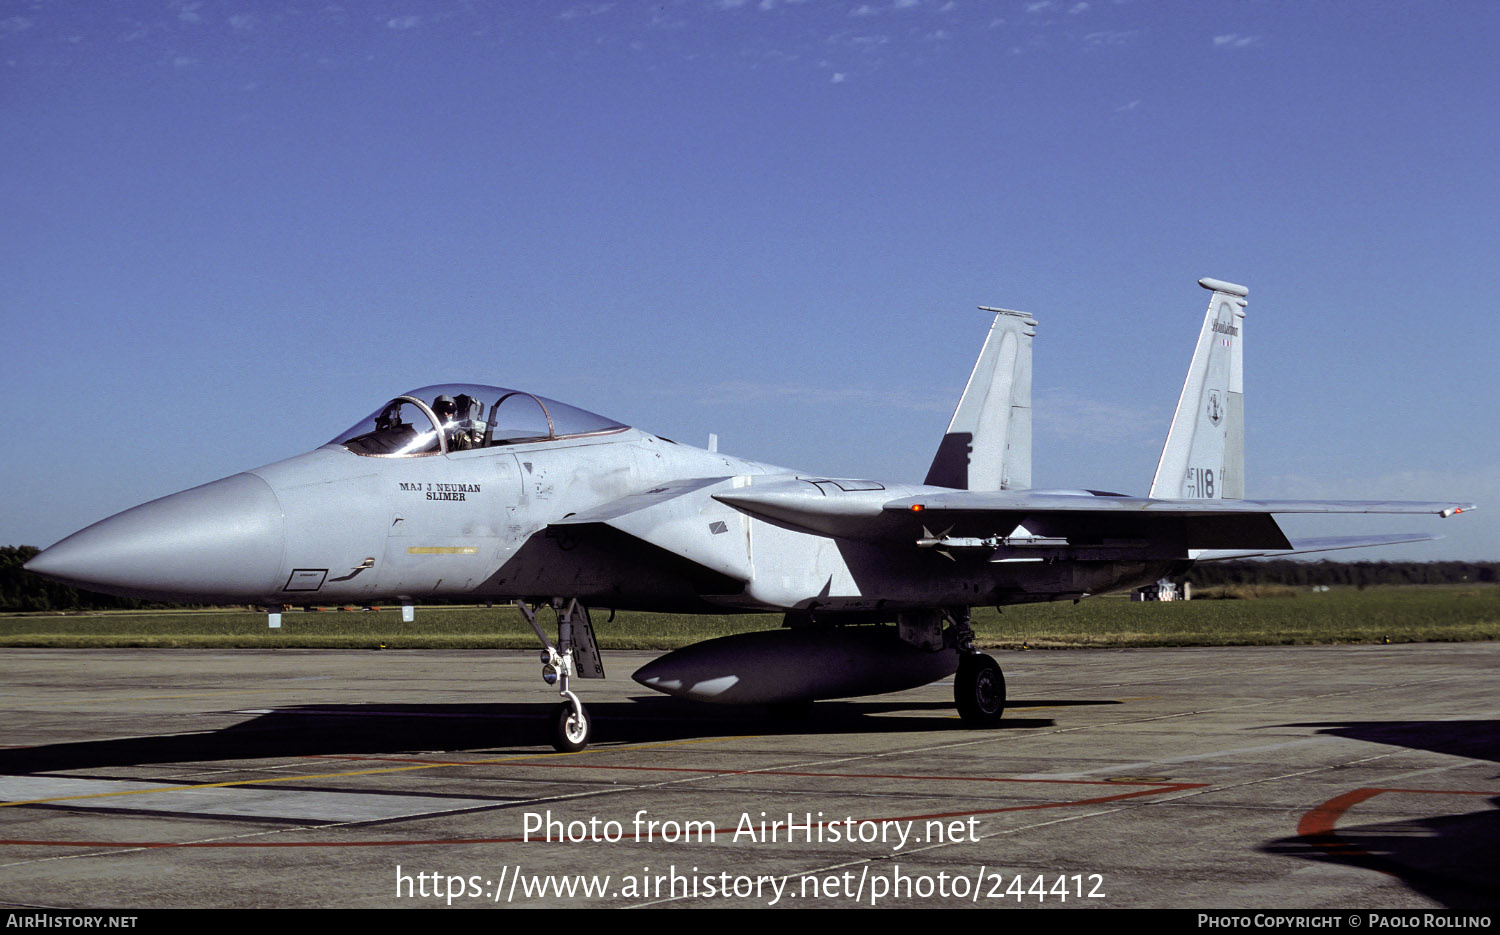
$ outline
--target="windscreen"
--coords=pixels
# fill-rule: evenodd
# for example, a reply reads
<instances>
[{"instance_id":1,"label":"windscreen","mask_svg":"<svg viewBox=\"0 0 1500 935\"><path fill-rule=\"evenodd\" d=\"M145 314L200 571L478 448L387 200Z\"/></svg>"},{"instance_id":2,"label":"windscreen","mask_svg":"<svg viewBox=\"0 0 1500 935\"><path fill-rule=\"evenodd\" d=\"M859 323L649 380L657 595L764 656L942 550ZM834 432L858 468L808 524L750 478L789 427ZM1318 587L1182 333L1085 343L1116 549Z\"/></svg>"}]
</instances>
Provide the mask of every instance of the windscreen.
<instances>
[{"instance_id":1,"label":"windscreen","mask_svg":"<svg viewBox=\"0 0 1500 935\"><path fill-rule=\"evenodd\" d=\"M419 388L393 400L331 441L363 456L415 456L518 444L621 431L628 427L622 423L567 404L514 389L472 384L443 384Z\"/></svg>"}]
</instances>

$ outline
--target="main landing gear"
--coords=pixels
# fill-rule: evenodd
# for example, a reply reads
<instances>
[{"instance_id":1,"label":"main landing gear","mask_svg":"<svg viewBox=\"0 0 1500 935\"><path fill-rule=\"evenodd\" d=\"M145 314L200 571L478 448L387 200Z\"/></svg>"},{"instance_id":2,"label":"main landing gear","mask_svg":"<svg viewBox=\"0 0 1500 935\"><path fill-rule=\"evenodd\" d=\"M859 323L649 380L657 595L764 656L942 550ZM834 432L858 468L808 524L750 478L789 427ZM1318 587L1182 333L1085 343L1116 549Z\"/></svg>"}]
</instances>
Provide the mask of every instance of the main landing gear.
<instances>
[{"instance_id":1,"label":"main landing gear","mask_svg":"<svg viewBox=\"0 0 1500 935\"><path fill-rule=\"evenodd\" d=\"M595 641L591 622L587 609L574 598L564 605L560 598L552 602L558 619L558 639L554 645L537 621L536 612L522 601L515 601L517 606L544 646L541 655L543 680L549 685L557 685L562 700L555 710L550 723L551 743L558 752L578 752L587 747L592 736L592 721L583 703L570 688L570 678L604 678L604 672Z\"/></svg>"},{"instance_id":2,"label":"main landing gear","mask_svg":"<svg viewBox=\"0 0 1500 935\"><path fill-rule=\"evenodd\" d=\"M1006 689L1002 670L994 658L972 648L973 632L970 626L968 608L947 612L952 624L952 639L960 653L958 669L954 681L955 704L961 720L967 726L978 728L998 727L1006 705Z\"/></svg>"}]
</instances>

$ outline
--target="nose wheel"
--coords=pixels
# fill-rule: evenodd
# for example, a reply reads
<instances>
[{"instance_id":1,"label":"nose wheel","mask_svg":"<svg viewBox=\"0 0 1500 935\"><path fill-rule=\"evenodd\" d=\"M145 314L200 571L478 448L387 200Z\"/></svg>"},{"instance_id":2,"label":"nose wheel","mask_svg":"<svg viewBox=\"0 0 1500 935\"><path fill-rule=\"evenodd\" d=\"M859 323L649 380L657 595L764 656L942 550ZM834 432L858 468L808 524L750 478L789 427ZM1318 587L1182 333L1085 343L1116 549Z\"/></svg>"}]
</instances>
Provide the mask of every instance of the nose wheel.
<instances>
[{"instance_id":1,"label":"nose wheel","mask_svg":"<svg viewBox=\"0 0 1500 935\"><path fill-rule=\"evenodd\" d=\"M954 684L955 702L960 718L967 726L979 728L993 727L999 724L1005 707L1006 699L1005 681L999 664L989 655L981 653L966 653L961 656Z\"/></svg>"},{"instance_id":2,"label":"nose wheel","mask_svg":"<svg viewBox=\"0 0 1500 935\"><path fill-rule=\"evenodd\" d=\"M588 746L592 731L592 723L585 706L575 697L560 703L557 708L553 719L552 744L557 751L568 753L581 751Z\"/></svg>"}]
</instances>

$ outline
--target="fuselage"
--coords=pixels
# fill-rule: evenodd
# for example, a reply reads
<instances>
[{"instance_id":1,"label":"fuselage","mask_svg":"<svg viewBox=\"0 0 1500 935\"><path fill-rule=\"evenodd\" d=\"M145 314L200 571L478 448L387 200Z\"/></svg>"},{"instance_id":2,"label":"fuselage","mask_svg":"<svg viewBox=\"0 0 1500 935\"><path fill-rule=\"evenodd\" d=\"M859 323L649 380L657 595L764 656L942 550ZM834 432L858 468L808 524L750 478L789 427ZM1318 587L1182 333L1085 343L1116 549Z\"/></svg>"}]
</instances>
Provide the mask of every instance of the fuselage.
<instances>
[{"instance_id":1,"label":"fuselage","mask_svg":"<svg viewBox=\"0 0 1500 935\"><path fill-rule=\"evenodd\" d=\"M334 444L142 505L81 530L33 560L33 570L94 590L149 599L260 604L362 603L450 598L498 601L572 595L598 606L682 611L822 609L829 612L1025 602L1079 596L1158 578L1169 565L1157 562L1033 562L1004 564L964 561L914 549L911 542L870 543L813 533L734 509L712 495L764 484L802 484L817 497L842 495L838 482L676 443L629 427L605 434L408 458L366 457ZM570 525L569 520L686 479L692 484L636 531L625 518ZM860 482L866 496L912 496L932 487Z\"/></svg>"},{"instance_id":2,"label":"fuselage","mask_svg":"<svg viewBox=\"0 0 1500 935\"><path fill-rule=\"evenodd\" d=\"M1017 603L1075 597L1154 580L1175 565L1169 561L993 560L988 554L959 556L915 547L925 530L914 517L898 534L883 537L841 536L838 528L811 529L744 500L746 490L766 490L833 509L877 509L883 501L945 490L930 486L830 479L688 446L542 398L496 387L427 387L396 399L322 448L129 509L70 536L34 558L27 568L83 588L141 598L205 603L306 604L577 598L594 606L675 611L794 611L878 613L907 609ZM485 418L448 422L421 398L451 399L450 390L482 417L481 392L498 398ZM520 401L535 424L519 428L506 415Z\"/></svg>"}]
</instances>

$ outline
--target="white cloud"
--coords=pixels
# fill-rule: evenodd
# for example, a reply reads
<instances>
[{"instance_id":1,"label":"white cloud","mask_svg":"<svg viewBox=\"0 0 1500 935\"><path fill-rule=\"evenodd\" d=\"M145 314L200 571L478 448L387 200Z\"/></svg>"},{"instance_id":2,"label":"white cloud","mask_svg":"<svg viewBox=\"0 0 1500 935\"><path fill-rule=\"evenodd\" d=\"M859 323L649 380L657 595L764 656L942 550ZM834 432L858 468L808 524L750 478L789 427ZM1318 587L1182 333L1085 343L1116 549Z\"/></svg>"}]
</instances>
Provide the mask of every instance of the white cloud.
<instances>
[{"instance_id":1,"label":"white cloud","mask_svg":"<svg viewBox=\"0 0 1500 935\"><path fill-rule=\"evenodd\" d=\"M588 16L593 16L605 13L614 7L615 3L586 3L568 7L559 14L559 18L567 20Z\"/></svg>"},{"instance_id":2,"label":"white cloud","mask_svg":"<svg viewBox=\"0 0 1500 935\"><path fill-rule=\"evenodd\" d=\"M1137 109L1141 103L1140 99L1135 99L1117 107L1113 110L1117 113L1123 113L1133 111Z\"/></svg>"},{"instance_id":3,"label":"white cloud","mask_svg":"<svg viewBox=\"0 0 1500 935\"><path fill-rule=\"evenodd\" d=\"M689 394L706 404L722 406L768 400L792 398L809 405L832 406L840 403L869 405L884 409L951 414L954 400L930 390L909 390L878 387L837 386L833 387L801 383L781 383L750 381L724 381L707 387L684 389L682 393ZM675 389L663 389L665 395L681 395Z\"/></svg>"},{"instance_id":4,"label":"white cloud","mask_svg":"<svg viewBox=\"0 0 1500 935\"><path fill-rule=\"evenodd\" d=\"M872 7L866 4L861 4L850 11L849 16L854 17L859 17L875 15L877 11Z\"/></svg>"},{"instance_id":5,"label":"white cloud","mask_svg":"<svg viewBox=\"0 0 1500 935\"><path fill-rule=\"evenodd\" d=\"M202 17L198 10L203 6L203 2L189 2L180 4L178 8L178 19L184 22L193 23L201 23Z\"/></svg>"},{"instance_id":6,"label":"white cloud","mask_svg":"<svg viewBox=\"0 0 1500 935\"><path fill-rule=\"evenodd\" d=\"M844 83L847 77L846 73L840 72L836 72L831 77L831 83Z\"/></svg>"},{"instance_id":7,"label":"white cloud","mask_svg":"<svg viewBox=\"0 0 1500 935\"><path fill-rule=\"evenodd\" d=\"M1035 431L1044 437L1099 442L1123 442L1158 437L1167 419L1158 406L1149 409L1126 406L1113 401L1086 398L1067 389L1035 396L1033 406Z\"/></svg>"},{"instance_id":8,"label":"white cloud","mask_svg":"<svg viewBox=\"0 0 1500 935\"><path fill-rule=\"evenodd\" d=\"M406 15L404 16L394 17L386 21L387 28L402 30L414 28L422 24L423 17L419 15Z\"/></svg>"},{"instance_id":9,"label":"white cloud","mask_svg":"<svg viewBox=\"0 0 1500 935\"><path fill-rule=\"evenodd\" d=\"M1044 12L1054 7L1053 0L1036 0L1036 2L1030 2L1026 4L1024 8L1026 13L1033 14Z\"/></svg>"},{"instance_id":10,"label":"white cloud","mask_svg":"<svg viewBox=\"0 0 1500 935\"><path fill-rule=\"evenodd\" d=\"M1260 36L1245 35L1234 33L1217 35L1213 37L1213 45L1217 47L1240 48L1259 44Z\"/></svg>"},{"instance_id":11,"label":"white cloud","mask_svg":"<svg viewBox=\"0 0 1500 935\"><path fill-rule=\"evenodd\" d=\"M1090 4L1087 2L1078 2L1069 8L1068 12L1073 15L1078 15L1090 10Z\"/></svg>"},{"instance_id":12,"label":"white cloud","mask_svg":"<svg viewBox=\"0 0 1500 935\"><path fill-rule=\"evenodd\" d=\"M248 30L253 28L255 24L255 17L247 13L239 13L229 17L228 21L231 27L237 30Z\"/></svg>"},{"instance_id":13,"label":"white cloud","mask_svg":"<svg viewBox=\"0 0 1500 935\"><path fill-rule=\"evenodd\" d=\"M1086 34L1083 38L1086 45L1095 46L1116 46L1128 44L1138 36L1138 30L1122 30L1120 31L1101 31Z\"/></svg>"}]
</instances>

